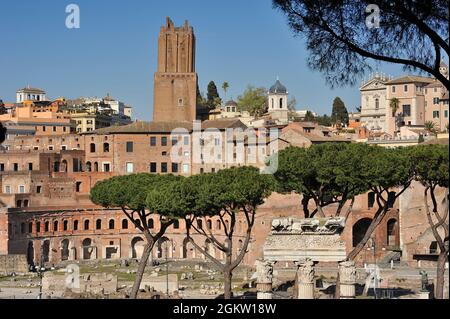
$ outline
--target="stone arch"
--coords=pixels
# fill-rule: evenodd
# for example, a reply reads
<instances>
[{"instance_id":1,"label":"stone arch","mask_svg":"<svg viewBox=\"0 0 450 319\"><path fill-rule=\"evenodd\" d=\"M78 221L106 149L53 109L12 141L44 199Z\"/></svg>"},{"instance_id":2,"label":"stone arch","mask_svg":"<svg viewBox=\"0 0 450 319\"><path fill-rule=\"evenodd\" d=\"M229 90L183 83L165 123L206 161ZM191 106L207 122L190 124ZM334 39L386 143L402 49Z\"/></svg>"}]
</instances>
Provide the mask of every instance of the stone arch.
<instances>
[{"instance_id":1,"label":"stone arch","mask_svg":"<svg viewBox=\"0 0 450 319\"><path fill-rule=\"evenodd\" d=\"M397 234L398 230L397 223L397 219L393 218L387 221L387 236L386 240L387 246L396 246L397 244Z\"/></svg>"},{"instance_id":2,"label":"stone arch","mask_svg":"<svg viewBox=\"0 0 450 319\"><path fill-rule=\"evenodd\" d=\"M70 251L69 247L70 243L69 239L63 239L61 242L61 261L65 261L69 260L70 252Z\"/></svg>"},{"instance_id":3,"label":"stone arch","mask_svg":"<svg viewBox=\"0 0 450 319\"><path fill-rule=\"evenodd\" d=\"M157 243L158 253L157 258L163 259L172 257L172 246L170 241L167 237L163 237L159 239Z\"/></svg>"},{"instance_id":4,"label":"stone arch","mask_svg":"<svg viewBox=\"0 0 450 319\"><path fill-rule=\"evenodd\" d=\"M183 242L182 253L182 259L195 259L196 257L196 251L194 246L190 241L188 238L185 238Z\"/></svg>"},{"instance_id":5,"label":"stone arch","mask_svg":"<svg viewBox=\"0 0 450 319\"><path fill-rule=\"evenodd\" d=\"M140 237L134 237L131 242L131 258L136 259L140 259L142 256L144 250L145 244L144 240Z\"/></svg>"},{"instance_id":6,"label":"stone arch","mask_svg":"<svg viewBox=\"0 0 450 319\"><path fill-rule=\"evenodd\" d=\"M352 243L353 247L355 247L361 242L365 235L373 219L369 218L362 218L355 223L352 228Z\"/></svg>"},{"instance_id":7,"label":"stone arch","mask_svg":"<svg viewBox=\"0 0 450 319\"><path fill-rule=\"evenodd\" d=\"M41 259L42 257L41 263L48 263L50 259L50 241L48 240L44 240L42 244L41 251L42 255Z\"/></svg>"},{"instance_id":8,"label":"stone arch","mask_svg":"<svg viewBox=\"0 0 450 319\"><path fill-rule=\"evenodd\" d=\"M82 245L82 254L83 260L88 260L95 259L95 257L96 247L94 246L91 238L87 238L83 240Z\"/></svg>"},{"instance_id":9,"label":"stone arch","mask_svg":"<svg viewBox=\"0 0 450 319\"><path fill-rule=\"evenodd\" d=\"M27 261L30 266L34 266L34 245L32 241L30 241L28 242L27 253Z\"/></svg>"}]
</instances>

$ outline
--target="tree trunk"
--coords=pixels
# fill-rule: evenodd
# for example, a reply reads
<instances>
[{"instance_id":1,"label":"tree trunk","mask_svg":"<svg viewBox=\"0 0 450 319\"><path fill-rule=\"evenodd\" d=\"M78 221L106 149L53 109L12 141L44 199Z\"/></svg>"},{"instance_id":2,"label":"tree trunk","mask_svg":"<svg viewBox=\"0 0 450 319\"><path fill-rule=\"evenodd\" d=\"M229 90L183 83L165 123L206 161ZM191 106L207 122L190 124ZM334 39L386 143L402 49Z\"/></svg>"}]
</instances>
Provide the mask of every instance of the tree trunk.
<instances>
[{"instance_id":1,"label":"tree trunk","mask_svg":"<svg viewBox=\"0 0 450 319\"><path fill-rule=\"evenodd\" d=\"M373 220L360 243L351 251L347 258L349 260L354 260L357 256L362 250L365 246L372 235L376 228L380 223L383 219L387 212L387 209L383 208L383 211Z\"/></svg>"},{"instance_id":2,"label":"tree trunk","mask_svg":"<svg viewBox=\"0 0 450 319\"><path fill-rule=\"evenodd\" d=\"M338 272L336 281L335 292L335 299L340 299L340 280L339 265L338 267Z\"/></svg>"},{"instance_id":3,"label":"tree trunk","mask_svg":"<svg viewBox=\"0 0 450 319\"><path fill-rule=\"evenodd\" d=\"M448 251L441 251L438 259L437 266L437 272L435 292L435 298L438 299L444 299L444 283L445 277L444 277L446 272L445 269L445 264L447 260Z\"/></svg>"},{"instance_id":4,"label":"tree trunk","mask_svg":"<svg viewBox=\"0 0 450 319\"><path fill-rule=\"evenodd\" d=\"M137 297L145 270L149 257L150 256L152 251L153 245L149 244L146 244L141 259L140 259L138 268L132 290L130 295L130 299L137 299Z\"/></svg>"},{"instance_id":5,"label":"tree trunk","mask_svg":"<svg viewBox=\"0 0 450 319\"><path fill-rule=\"evenodd\" d=\"M228 268L227 267L224 271L224 299L229 300L231 299L232 291L232 271Z\"/></svg>"}]
</instances>

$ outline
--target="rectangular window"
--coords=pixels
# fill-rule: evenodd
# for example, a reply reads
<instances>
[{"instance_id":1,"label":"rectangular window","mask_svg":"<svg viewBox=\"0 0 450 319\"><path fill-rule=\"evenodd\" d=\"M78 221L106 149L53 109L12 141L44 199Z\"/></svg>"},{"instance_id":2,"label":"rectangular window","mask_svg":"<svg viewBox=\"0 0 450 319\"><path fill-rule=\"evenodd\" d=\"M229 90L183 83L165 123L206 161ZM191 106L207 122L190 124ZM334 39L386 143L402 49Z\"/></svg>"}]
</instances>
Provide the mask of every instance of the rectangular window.
<instances>
[{"instance_id":1,"label":"rectangular window","mask_svg":"<svg viewBox=\"0 0 450 319\"><path fill-rule=\"evenodd\" d=\"M133 148L134 146L133 142L127 142L126 145L126 149L127 153L131 153L133 152Z\"/></svg>"},{"instance_id":2,"label":"rectangular window","mask_svg":"<svg viewBox=\"0 0 450 319\"><path fill-rule=\"evenodd\" d=\"M11 186L5 186L5 193L7 194L11 194Z\"/></svg>"},{"instance_id":3,"label":"rectangular window","mask_svg":"<svg viewBox=\"0 0 450 319\"><path fill-rule=\"evenodd\" d=\"M437 105L438 104L440 103L440 98L439 97L435 97L434 99L433 97L433 104Z\"/></svg>"},{"instance_id":4,"label":"rectangular window","mask_svg":"<svg viewBox=\"0 0 450 319\"><path fill-rule=\"evenodd\" d=\"M171 142L172 140L171 144L172 142L172 146L176 146L178 143L178 138L176 137L172 137Z\"/></svg>"},{"instance_id":5,"label":"rectangular window","mask_svg":"<svg viewBox=\"0 0 450 319\"><path fill-rule=\"evenodd\" d=\"M150 173L157 173L157 163L153 162L151 163L150 164Z\"/></svg>"},{"instance_id":6,"label":"rectangular window","mask_svg":"<svg viewBox=\"0 0 450 319\"><path fill-rule=\"evenodd\" d=\"M172 163L172 173L178 173L178 168L179 170L178 165L177 163Z\"/></svg>"},{"instance_id":7,"label":"rectangular window","mask_svg":"<svg viewBox=\"0 0 450 319\"><path fill-rule=\"evenodd\" d=\"M29 171L33 171L33 163L28 163L28 169Z\"/></svg>"},{"instance_id":8,"label":"rectangular window","mask_svg":"<svg viewBox=\"0 0 450 319\"><path fill-rule=\"evenodd\" d=\"M369 209L374 207L375 199L375 194L374 192L370 192L368 195L368 207Z\"/></svg>"},{"instance_id":9,"label":"rectangular window","mask_svg":"<svg viewBox=\"0 0 450 319\"><path fill-rule=\"evenodd\" d=\"M189 164L183 164L183 173L189 173Z\"/></svg>"},{"instance_id":10,"label":"rectangular window","mask_svg":"<svg viewBox=\"0 0 450 319\"><path fill-rule=\"evenodd\" d=\"M20 194L24 194L25 192L25 186L21 185L19 187L19 192Z\"/></svg>"},{"instance_id":11,"label":"rectangular window","mask_svg":"<svg viewBox=\"0 0 450 319\"><path fill-rule=\"evenodd\" d=\"M0 165L0 171L2 171L2 173L5 169L5 165L6 164L2 163Z\"/></svg>"},{"instance_id":12,"label":"rectangular window","mask_svg":"<svg viewBox=\"0 0 450 319\"><path fill-rule=\"evenodd\" d=\"M37 186L36 193L39 194L40 194L42 190L42 186Z\"/></svg>"},{"instance_id":13,"label":"rectangular window","mask_svg":"<svg viewBox=\"0 0 450 319\"><path fill-rule=\"evenodd\" d=\"M392 92L395 93L396 91L396 87L394 86L392 86Z\"/></svg>"},{"instance_id":14,"label":"rectangular window","mask_svg":"<svg viewBox=\"0 0 450 319\"><path fill-rule=\"evenodd\" d=\"M66 145L62 145L61 148L62 151L66 151L67 150L67 146Z\"/></svg>"},{"instance_id":15,"label":"rectangular window","mask_svg":"<svg viewBox=\"0 0 450 319\"><path fill-rule=\"evenodd\" d=\"M403 115L406 117L410 117L411 115L411 106L409 105L403 105Z\"/></svg>"},{"instance_id":16,"label":"rectangular window","mask_svg":"<svg viewBox=\"0 0 450 319\"><path fill-rule=\"evenodd\" d=\"M150 146L156 146L157 142L157 141L156 137L151 137L150 140Z\"/></svg>"},{"instance_id":17,"label":"rectangular window","mask_svg":"<svg viewBox=\"0 0 450 319\"><path fill-rule=\"evenodd\" d=\"M110 163L104 163L103 166L103 171L105 172L109 172L111 171L111 167Z\"/></svg>"},{"instance_id":18,"label":"rectangular window","mask_svg":"<svg viewBox=\"0 0 450 319\"><path fill-rule=\"evenodd\" d=\"M404 85L404 92L408 92L408 85Z\"/></svg>"},{"instance_id":19,"label":"rectangular window","mask_svg":"<svg viewBox=\"0 0 450 319\"><path fill-rule=\"evenodd\" d=\"M439 111L433 111L433 118L439 118L440 116Z\"/></svg>"},{"instance_id":20,"label":"rectangular window","mask_svg":"<svg viewBox=\"0 0 450 319\"><path fill-rule=\"evenodd\" d=\"M167 163L161 163L161 172L163 173L167 173L168 171L168 167Z\"/></svg>"},{"instance_id":21,"label":"rectangular window","mask_svg":"<svg viewBox=\"0 0 450 319\"><path fill-rule=\"evenodd\" d=\"M167 146L168 142L167 137L161 137L161 146Z\"/></svg>"},{"instance_id":22,"label":"rectangular window","mask_svg":"<svg viewBox=\"0 0 450 319\"><path fill-rule=\"evenodd\" d=\"M444 117L447 118L448 118L448 110L444 110Z\"/></svg>"},{"instance_id":23,"label":"rectangular window","mask_svg":"<svg viewBox=\"0 0 450 319\"><path fill-rule=\"evenodd\" d=\"M13 171L18 171L19 170L18 163L14 163L13 166Z\"/></svg>"},{"instance_id":24,"label":"rectangular window","mask_svg":"<svg viewBox=\"0 0 450 319\"><path fill-rule=\"evenodd\" d=\"M128 163L126 163L126 172L130 174L132 174L134 171L134 164L130 162Z\"/></svg>"},{"instance_id":25,"label":"rectangular window","mask_svg":"<svg viewBox=\"0 0 450 319\"><path fill-rule=\"evenodd\" d=\"M184 140L184 145L187 146L189 145L189 136L185 136L183 140Z\"/></svg>"}]
</instances>

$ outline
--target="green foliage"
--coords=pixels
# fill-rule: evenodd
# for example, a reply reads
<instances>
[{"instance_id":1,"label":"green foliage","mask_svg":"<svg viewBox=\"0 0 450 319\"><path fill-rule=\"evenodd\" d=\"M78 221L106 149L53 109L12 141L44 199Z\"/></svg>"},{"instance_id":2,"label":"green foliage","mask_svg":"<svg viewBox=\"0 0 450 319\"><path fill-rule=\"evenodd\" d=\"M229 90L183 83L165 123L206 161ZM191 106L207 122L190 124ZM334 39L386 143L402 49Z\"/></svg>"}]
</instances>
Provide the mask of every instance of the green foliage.
<instances>
[{"instance_id":1,"label":"green foliage","mask_svg":"<svg viewBox=\"0 0 450 319\"><path fill-rule=\"evenodd\" d=\"M215 85L214 81L210 81L207 88L207 105L210 109L214 109L218 104L220 100L221 102L220 98L216 84Z\"/></svg>"},{"instance_id":2,"label":"green foliage","mask_svg":"<svg viewBox=\"0 0 450 319\"><path fill-rule=\"evenodd\" d=\"M305 116L304 121L309 122L314 122L316 119L311 111L307 111Z\"/></svg>"},{"instance_id":3,"label":"green foliage","mask_svg":"<svg viewBox=\"0 0 450 319\"><path fill-rule=\"evenodd\" d=\"M409 148L409 154L414 168L415 178L425 186L436 186L448 188L449 186L449 157L448 146L438 145L421 145Z\"/></svg>"},{"instance_id":4,"label":"green foliage","mask_svg":"<svg viewBox=\"0 0 450 319\"><path fill-rule=\"evenodd\" d=\"M98 182L91 190L91 201L98 205L109 208L121 208L130 209L136 211L140 211L147 208L146 201L148 192L154 188L158 188L167 183L178 180L181 178L171 175L161 175L147 174L138 174L119 176L113 177L107 180Z\"/></svg>"},{"instance_id":5,"label":"green foliage","mask_svg":"<svg viewBox=\"0 0 450 319\"><path fill-rule=\"evenodd\" d=\"M240 111L247 111L253 116L261 116L266 112L267 108L267 100L266 89L262 88L256 88L252 86L248 86L242 95L238 96L238 102L237 100L238 106Z\"/></svg>"},{"instance_id":6,"label":"green foliage","mask_svg":"<svg viewBox=\"0 0 450 319\"><path fill-rule=\"evenodd\" d=\"M338 97L336 97L333 103L332 112L331 118L332 122L338 125L348 125L349 121L349 117L347 109L343 101Z\"/></svg>"},{"instance_id":7,"label":"green foliage","mask_svg":"<svg viewBox=\"0 0 450 319\"><path fill-rule=\"evenodd\" d=\"M400 106L400 100L397 98L392 98L389 103L390 103L390 107L392 111L392 116L395 117Z\"/></svg>"},{"instance_id":8,"label":"green foliage","mask_svg":"<svg viewBox=\"0 0 450 319\"><path fill-rule=\"evenodd\" d=\"M318 124L323 126L327 126L328 127L333 125L332 120L329 116L325 114L325 115L317 117L316 120Z\"/></svg>"}]
</instances>

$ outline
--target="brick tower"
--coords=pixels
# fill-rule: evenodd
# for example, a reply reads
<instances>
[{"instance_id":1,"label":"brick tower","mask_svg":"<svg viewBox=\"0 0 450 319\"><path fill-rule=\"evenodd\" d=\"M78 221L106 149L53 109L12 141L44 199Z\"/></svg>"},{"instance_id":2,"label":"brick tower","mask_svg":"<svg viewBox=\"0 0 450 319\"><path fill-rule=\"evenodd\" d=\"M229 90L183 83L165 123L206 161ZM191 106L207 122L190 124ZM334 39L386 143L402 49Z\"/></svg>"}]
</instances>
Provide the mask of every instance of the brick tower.
<instances>
[{"instance_id":1,"label":"brick tower","mask_svg":"<svg viewBox=\"0 0 450 319\"><path fill-rule=\"evenodd\" d=\"M165 26L161 27L158 43L158 67L154 77L154 108L153 121L159 122L178 121L192 121L196 119L197 76L195 69L195 36L192 28L187 22L181 27L175 27L170 18L167 18L167 22Z\"/></svg>"}]
</instances>

